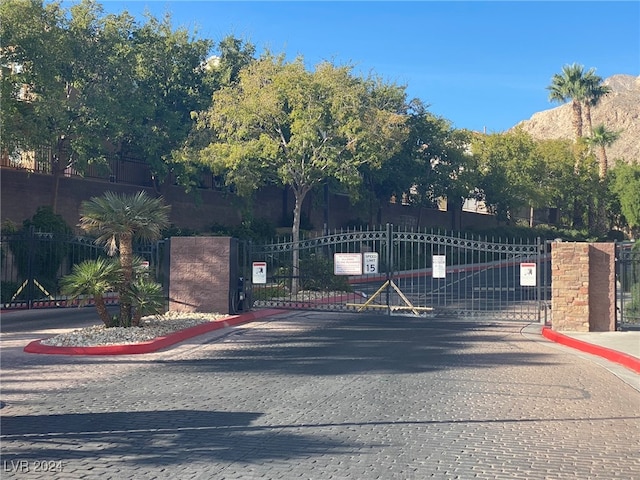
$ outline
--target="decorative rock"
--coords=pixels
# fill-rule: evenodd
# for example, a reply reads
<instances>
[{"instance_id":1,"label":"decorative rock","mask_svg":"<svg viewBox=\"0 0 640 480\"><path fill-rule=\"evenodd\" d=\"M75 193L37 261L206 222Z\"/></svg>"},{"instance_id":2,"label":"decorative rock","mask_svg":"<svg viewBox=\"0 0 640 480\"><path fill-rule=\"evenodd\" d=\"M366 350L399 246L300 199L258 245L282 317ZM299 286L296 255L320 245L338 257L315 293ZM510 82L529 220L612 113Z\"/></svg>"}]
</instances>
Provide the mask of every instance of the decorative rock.
<instances>
[{"instance_id":1,"label":"decorative rock","mask_svg":"<svg viewBox=\"0 0 640 480\"><path fill-rule=\"evenodd\" d=\"M140 327L114 327L108 328L102 325L91 326L68 333L58 335L42 341L42 345L65 347L83 347L132 344L141 343L204 323L215 321L228 315L209 313L186 313L168 312L161 316L151 316L143 317Z\"/></svg>"}]
</instances>

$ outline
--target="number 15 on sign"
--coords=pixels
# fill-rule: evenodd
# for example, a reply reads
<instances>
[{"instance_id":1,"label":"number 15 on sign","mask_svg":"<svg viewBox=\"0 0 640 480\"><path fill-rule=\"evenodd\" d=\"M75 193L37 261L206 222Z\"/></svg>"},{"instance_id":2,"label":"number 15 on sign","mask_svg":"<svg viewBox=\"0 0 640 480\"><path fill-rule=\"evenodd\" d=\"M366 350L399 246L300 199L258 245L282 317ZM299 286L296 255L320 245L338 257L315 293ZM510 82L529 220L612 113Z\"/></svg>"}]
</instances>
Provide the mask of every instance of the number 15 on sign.
<instances>
[{"instance_id":1,"label":"number 15 on sign","mask_svg":"<svg viewBox=\"0 0 640 480\"><path fill-rule=\"evenodd\" d=\"M364 274L374 274L378 273L378 252L365 252L363 257L364 269Z\"/></svg>"}]
</instances>

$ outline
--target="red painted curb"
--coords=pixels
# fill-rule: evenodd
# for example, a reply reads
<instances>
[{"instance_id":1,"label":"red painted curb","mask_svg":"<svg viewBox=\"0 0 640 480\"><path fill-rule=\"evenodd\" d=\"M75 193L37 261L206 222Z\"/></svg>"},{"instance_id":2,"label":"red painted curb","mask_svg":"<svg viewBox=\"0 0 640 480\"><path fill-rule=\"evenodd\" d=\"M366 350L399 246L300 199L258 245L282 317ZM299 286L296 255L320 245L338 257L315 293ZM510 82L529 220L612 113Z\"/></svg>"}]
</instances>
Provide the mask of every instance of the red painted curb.
<instances>
[{"instance_id":1,"label":"red painted curb","mask_svg":"<svg viewBox=\"0 0 640 480\"><path fill-rule=\"evenodd\" d=\"M43 345L41 340L32 341L24 348L24 352L42 354L73 355L123 355L151 353L199 335L224 328L250 322L260 318L280 313L284 310L269 309L235 316L230 316L220 320L201 324L184 330L178 331L163 337L159 337L151 341L134 344L117 345L86 347L62 347Z\"/></svg>"},{"instance_id":2,"label":"red painted curb","mask_svg":"<svg viewBox=\"0 0 640 480\"><path fill-rule=\"evenodd\" d=\"M553 341L587 353L599 356L611 361L619 364L637 373L640 373L640 359L630 355L610 349L585 342L562 334L555 331L548 327L542 327L542 334L543 336Z\"/></svg>"}]
</instances>

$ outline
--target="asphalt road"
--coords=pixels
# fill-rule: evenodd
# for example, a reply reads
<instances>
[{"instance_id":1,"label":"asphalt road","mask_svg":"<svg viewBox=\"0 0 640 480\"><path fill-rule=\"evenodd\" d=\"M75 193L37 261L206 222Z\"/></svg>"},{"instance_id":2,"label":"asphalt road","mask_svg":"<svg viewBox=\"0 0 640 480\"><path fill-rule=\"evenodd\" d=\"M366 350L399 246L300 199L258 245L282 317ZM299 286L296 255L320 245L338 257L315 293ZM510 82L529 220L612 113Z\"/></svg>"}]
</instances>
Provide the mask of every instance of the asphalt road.
<instances>
[{"instance_id":1,"label":"asphalt road","mask_svg":"<svg viewBox=\"0 0 640 480\"><path fill-rule=\"evenodd\" d=\"M0 315L0 332L6 333L30 332L62 328L81 328L92 325L100 325L101 321L94 306L80 307L75 307L55 308L24 310L15 310L3 311ZM118 307L107 307L112 313L116 313Z\"/></svg>"},{"instance_id":2,"label":"asphalt road","mask_svg":"<svg viewBox=\"0 0 640 480\"><path fill-rule=\"evenodd\" d=\"M521 323L449 321L400 316L289 312L275 317L198 337L160 353L117 357L75 357L23 354L14 334L2 334L2 399L6 404L1 411L2 478L119 479L360 479L597 479L639 479L640 393L601 366L543 339Z\"/></svg>"}]
</instances>

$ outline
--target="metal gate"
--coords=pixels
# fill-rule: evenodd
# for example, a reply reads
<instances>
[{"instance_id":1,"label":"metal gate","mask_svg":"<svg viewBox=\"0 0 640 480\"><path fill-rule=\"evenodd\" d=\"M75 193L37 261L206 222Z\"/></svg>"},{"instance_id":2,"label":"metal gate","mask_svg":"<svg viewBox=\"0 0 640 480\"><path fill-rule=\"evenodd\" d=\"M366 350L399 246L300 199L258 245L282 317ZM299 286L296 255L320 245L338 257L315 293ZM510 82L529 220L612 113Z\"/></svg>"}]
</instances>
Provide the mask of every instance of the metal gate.
<instances>
[{"instance_id":1,"label":"metal gate","mask_svg":"<svg viewBox=\"0 0 640 480\"><path fill-rule=\"evenodd\" d=\"M626 242L616 244L616 274L617 304L616 313L617 317L616 326L617 330L640 330L640 242L632 243Z\"/></svg>"},{"instance_id":2,"label":"metal gate","mask_svg":"<svg viewBox=\"0 0 640 480\"><path fill-rule=\"evenodd\" d=\"M340 231L294 243L288 240L249 247L251 264L248 268L251 279L253 307L286 308L361 312L376 310L394 314L408 314L426 316L448 316L545 322L550 301L550 257L547 243L539 240L498 239L467 235L463 236L433 231L406 231L389 224L382 229ZM300 260L296 269L293 264L293 252L297 249Z\"/></svg>"},{"instance_id":3,"label":"metal gate","mask_svg":"<svg viewBox=\"0 0 640 480\"><path fill-rule=\"evenodd\" d=\"M66 297L61 294L59 287L60 279L72 272L73 266L84 261L107 256L104 248L95 244L94 238L56 233L39 232L32 227L18 232L0 235L0 309L23 309L57 307L66 305ZM162 276L159 270L163 242L152 244L135 243L134 248L135 254L147 261L159 280ZM107 297L107 301L117 303L117 297L114 292Z\"/></svg>"}]
</instances>

